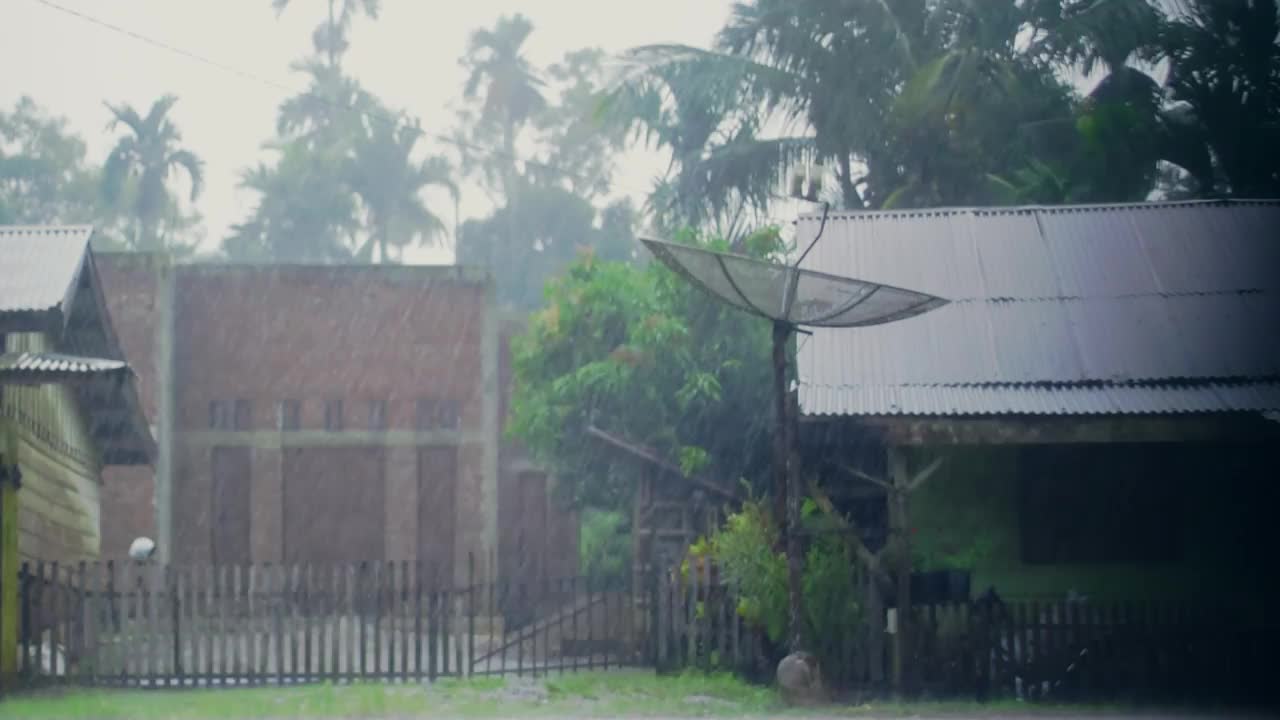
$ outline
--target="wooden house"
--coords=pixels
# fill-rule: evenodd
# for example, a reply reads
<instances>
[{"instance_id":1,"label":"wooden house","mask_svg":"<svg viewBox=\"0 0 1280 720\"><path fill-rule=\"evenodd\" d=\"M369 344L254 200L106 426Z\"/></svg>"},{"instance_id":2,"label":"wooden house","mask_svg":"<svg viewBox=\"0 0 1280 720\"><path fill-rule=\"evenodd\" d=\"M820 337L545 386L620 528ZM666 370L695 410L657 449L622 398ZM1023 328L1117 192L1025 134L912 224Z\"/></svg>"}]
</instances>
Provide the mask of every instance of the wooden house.
<instances>
[{"instance_id":1,"label":"wooden house","mask_svg":"<svg viewBox=\"0 0 1280 720\"><path fill-rule=\"evenodd\" d=\"M154 457L153 437L141 411L132 373L122 354L104 303L90 242L92 227L0 227L0 416L0 675L14 671L18 625L18 580L21 563L32 561L71 563L99 557L101 534L100 491L102 468L114 465L148 465Z\"/></svg>"},{"instance_id":2,"label":"wooden house","mask_svg":"<svg viewBox=\"0 0 1280 720\"><path fill-rule=\"evenodd\" d=\"M942 458L938 471L910 496L906 526L915 567L968 570L974 594L992 588L1006 597L1227 597L1260 613L1276 587L1268 565L1271 509L1277 501L1280 425L1272 420L1280 401L1280 202L1221 201L1113 205L832 213L805 267L929 292L952 301L940 310L901 322L865 329L819 329L798 344L799 403L806 456L827 487L849 487L883 499L882 487L849 473L851 467L875 479L902 480ZM811 215L797 223L802 247L819 232L820 218Z\"/></svg>"}]
</instances>

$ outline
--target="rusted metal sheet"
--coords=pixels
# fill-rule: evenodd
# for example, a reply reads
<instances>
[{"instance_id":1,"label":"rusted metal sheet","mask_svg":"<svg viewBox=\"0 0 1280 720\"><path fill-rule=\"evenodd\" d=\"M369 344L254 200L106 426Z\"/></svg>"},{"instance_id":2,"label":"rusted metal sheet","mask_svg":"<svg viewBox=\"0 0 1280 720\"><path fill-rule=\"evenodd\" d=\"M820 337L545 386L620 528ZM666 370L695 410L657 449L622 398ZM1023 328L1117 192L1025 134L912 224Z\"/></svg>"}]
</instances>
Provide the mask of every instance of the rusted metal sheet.
<instances>
[{"instance_id":1,"label":"rusted metal sheet","mask_svg":"<svg viewBox=\"0 0 1280 720\"><path fill-rule=\"evenodd\" d=\"M1106 414L1245 411L1280 408L1280 333L1280 202L1222 201L1089 206L959 209L831 214L822 237L804 263L805 268L911 288L953 301L927 315L887 325L855 330L818 329L801 343L798 358L802 409L809 415ZM798 221L797 244L805 247L820 227L818 215Z\"/></svg>"}]
</instances>

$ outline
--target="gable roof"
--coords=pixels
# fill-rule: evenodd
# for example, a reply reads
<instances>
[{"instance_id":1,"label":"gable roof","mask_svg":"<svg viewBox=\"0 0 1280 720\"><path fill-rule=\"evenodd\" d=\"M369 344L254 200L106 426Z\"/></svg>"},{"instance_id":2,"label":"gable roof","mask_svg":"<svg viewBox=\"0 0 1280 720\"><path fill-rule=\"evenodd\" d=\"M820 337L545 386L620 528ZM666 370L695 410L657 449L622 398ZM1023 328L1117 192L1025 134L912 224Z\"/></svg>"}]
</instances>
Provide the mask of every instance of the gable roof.
<instances>
[{"instance_id":1,"label":"gable roof","mask_svg":"<svg viewBox=\"0 0 1280 720\"><path fill-rule=\"evenodd\" d=\"M1280 407L1280 214L1280 202L1216 201L1080 206L921 210L906 212L831 213L822 237L804 262L806 268L900 286L950 299L952 303L930 314L891 324L856 330L819 329L800 341L799 363L801 411L810 415L1122 414L1274 410ZM807 214L798 221L797 242L805 247L818 231L821 216Z\"/></svg>"},{"instance_id":2,"label":"gable roof","mask_svg":"<svg viewBox=\"0 0 1280 720\"><path fill-rule=\"evenodd\" d=\"M29 331L53 318L64 321L81 279L93 227L87 225L65 226L0 226L0 250L3 254L4 263L0 276L0 331Z\"/></svg>"},{"instance_id":3,"label":"gable roof","mask_svg":"<svg viewBox=\"0 0 1280 720\"><path fill-rule=\"evenodd\" d=\"M71 383L104 464L147 464L155 455L155 444L141 406L133 373L128 369L109 317L90 246L92 226L0 226L0 333L47 333L54 345L50 353L0 353L0 382L11 384Z\"/></svg>"}]
</instances>

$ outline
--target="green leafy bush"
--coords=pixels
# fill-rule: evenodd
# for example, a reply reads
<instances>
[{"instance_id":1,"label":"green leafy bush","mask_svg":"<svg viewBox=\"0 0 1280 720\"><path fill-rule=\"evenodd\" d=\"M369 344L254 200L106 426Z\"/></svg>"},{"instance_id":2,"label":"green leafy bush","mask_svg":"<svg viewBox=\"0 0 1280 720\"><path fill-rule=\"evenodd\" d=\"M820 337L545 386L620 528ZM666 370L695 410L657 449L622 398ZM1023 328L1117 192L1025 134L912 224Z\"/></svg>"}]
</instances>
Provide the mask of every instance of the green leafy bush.
<instances>
[{"instance_id":1,"label":"green leafy bush","mask_svg":"<svg viewBox=\"0 0 1280 720\"><path fill-rule=\"evenodd\" d=\"M621 513L587 509L582 512L579 547L582 572L589 578L604 582L621 582L625 577L631 558L630 539L625 516Z\"/></svg>"},{"instance_id":2,"label":"green leafy bush","mask_svg":"<svg viewBox=\"0 0 1280 720\"><path fill-rule=\"evenodd\" d=\"M762 629L772 643L781 644L786 640L789 612L786 557L780 546L780 533L769 509L764 501L751 501L727 518L724 524L709 540L710 551L723 576L738 591L738 612L748 623ZM805 602L804 641L829 671L839 672L844 656L843 648L854 643L861 621L857 572L854 553L843 535L833 532L816 532L806 552L802 579ZM819 531L834 529L836 519L826 516L814 503L806 502L804 522L807 529Z\"/></svg>"}]
</instances>

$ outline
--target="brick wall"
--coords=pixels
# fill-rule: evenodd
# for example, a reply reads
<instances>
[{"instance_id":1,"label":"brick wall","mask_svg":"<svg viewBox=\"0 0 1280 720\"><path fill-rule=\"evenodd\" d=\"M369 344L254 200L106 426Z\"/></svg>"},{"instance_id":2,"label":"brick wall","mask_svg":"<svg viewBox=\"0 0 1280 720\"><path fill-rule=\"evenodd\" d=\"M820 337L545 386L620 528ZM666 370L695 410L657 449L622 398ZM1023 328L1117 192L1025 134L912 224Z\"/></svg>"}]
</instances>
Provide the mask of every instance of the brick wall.
<instances>
[{"instance_id":1,"label":"brick wall","mask_svg":"<svg viewBox=\"0 0 1280 720\"><path fill-rule=\"evenodd\" d=\"M415 559L424 553L416 545L418 514L392 512L397 522L388 524L387 491L418 484L418 467L403 452L427 443L457 446L456 477L433 479L454 485L454 506L429 508L427 522L461 520L456 534L472 533L483 524L483 450L488 442L483 418L482 349L487 295L485 284L443 268L191 267L178 268L175 281L176 333L174 348L178 453L175 488L175 558L197 560L212 558L217 519L205 510L216 487L207 466L210 446L254 445L249 483L253 561ZM280 430L281 402L296 406L297 426ZM474 549L479 537L457 546ZM402 497L412 509L415 498Z\"/></svg>"},{"instance_id":2,"label":"brick wall","mask_svg":"<svg viewBox=\"0 0 1280 720\"><path fill-rule=\"evenodd\" d=\"M341 399L347 429L366 429L368 402L386 400L389 429L414 429L417 399L433 395L459 401L463 428L477 429L481 423L480 352L484 318L485 287L475 282L456 279L443 269L395 269L290 267L252 268L190 266L178 268L176 290L178 340L175 344L176 380L179 386L177 410L180 425L184 430L208 428L210 401L244 399L252 402L252 429L272 429L275 422L275 401L286 399L301 400L301 429L324 429L324 400Z\"/></svg>"},{"instance_id":3,"label":"brick wall","mask_svg":"<svg viewBox=\"0 0 1280 720\"><path fill-rule=\"evenodd\" d=\"M142 408L155 433L158 415L158 396L156 364L158 355L157 334L160 324L160 283L167 269L167 260L162 256L147 254L106 254L95 256L96 265L103 285L108 313L125 356L137 374ZM121 558L126 556L129 545L139 535L155 538L154 471L150 466L110 466L102 471L101 549L103 558Z\"/></svg>"},{"instance_id":4,"label":"brick wall","mask_svg":"<svg viewBox=\"0 0 1280 720\"><path fill-rule=\"evenodd\" d=\"M472 552L482 576L491 577L491 557L514 540L502 517L521 513L513 461L525 462L519 449L500 442L509 376L506 336L494 323L489 290L483 278L457 268L249 266L192 265L173 267L173 337L172 558L179 562L205 562L245 551L254 562L328 556L329 548L300 548L299 543L321 544L303 532L307 519L324 526L337 521L376 528L383 538L380 549L363 529L351 529L348 545L387 559L422 559L464 576ZM156 265L118 254L100 260L105 290L126 354L140 374L146 412L156 417L158 394L155 389L161 283ZM149 507L144 520L134 485L117 480L104 488L104 508L112 508L121 543L152 527ZM576 520L551 507L546 536L534 543L563 560L576 558ZM219 512L248 505L248 543L230 542L218 553ZM214 468L217 449L223 461L248 476L245 482L218 481ZM486 483L488 456L496 454L499 476ZM291 415L296 407L296 427L280 429L281 414ZM214 501L216 492L247 494ZM341 427L334 424L337 402L341 403ZM496 374L485 384L485 367Z\"/></svg>"}]
</instances>

